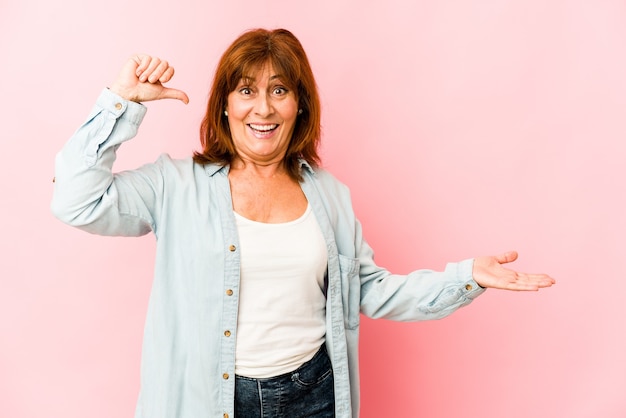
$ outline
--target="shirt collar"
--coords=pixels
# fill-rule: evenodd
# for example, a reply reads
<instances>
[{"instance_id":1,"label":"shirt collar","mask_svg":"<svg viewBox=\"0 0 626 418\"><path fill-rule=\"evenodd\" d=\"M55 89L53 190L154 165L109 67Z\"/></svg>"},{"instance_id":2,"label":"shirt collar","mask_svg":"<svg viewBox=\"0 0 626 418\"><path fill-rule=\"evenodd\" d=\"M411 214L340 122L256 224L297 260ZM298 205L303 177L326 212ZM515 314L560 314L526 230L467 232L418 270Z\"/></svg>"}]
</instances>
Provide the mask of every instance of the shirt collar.
<instances>
[{"instance_id":1,"label":"shirt collar","mask_svg":"<svg viewBox=\"0 0 626 418\"><path fill-rule=\"evenodd\" d=\"M224 174L228 174L229 170L229 166L228 164L222 165L214 163L210 163L205 165L205 168L207 175L211 177L217 173L223 170L224 170Z\"/></svg>"},{"instance_id":2,"label":"shirt collar","mask_svg":"<svg viewBox=\"0 0 626 418\"><path fill-rule=\"evenodd\" d=\"M304 159L299 159L300 167L306 169L311 175L315 176L315 171L311 165Z\"/></svg>"},{"instance_id":3,"label":"shirt collar","mask_svg":"<svg viewBox=\"0 0 626 418\"><path fill-rule=\"evenodd\" d=\"M228 174L230 166L228 164L224 165L213 163L205 164L205 168L207 175L211 177L220 171L224 170L224 174ZM307 170L311 175L315 176L315 171L311 165L304 159L299 160L300 167Z\"/></svg>"}]
</instances>

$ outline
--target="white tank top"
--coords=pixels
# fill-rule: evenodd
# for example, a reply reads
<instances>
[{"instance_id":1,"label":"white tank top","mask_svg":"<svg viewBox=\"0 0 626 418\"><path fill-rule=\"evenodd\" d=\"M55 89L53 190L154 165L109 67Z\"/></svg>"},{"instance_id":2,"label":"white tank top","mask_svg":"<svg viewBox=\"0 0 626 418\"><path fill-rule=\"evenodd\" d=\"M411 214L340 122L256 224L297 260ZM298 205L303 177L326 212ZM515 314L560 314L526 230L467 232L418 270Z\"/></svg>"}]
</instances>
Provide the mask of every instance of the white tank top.
<instances>
[{"instance_id":1,"label":"white tank top","mask_svg":"<svg viewBox=\"0 0 626 418\"><path fill-rule=\"evenodd\" d=\"M235 368L236 374L254 378L262 378L280 375L294 370L313 357L325 340L325 314L324 277L327 265L326 243L311 208L307 206L305 213L294 221L276 224L261 223L247 219L235 213L240 242L241 256L241 271L240 300L238 317Z\"/></svg>"}]
</instances>

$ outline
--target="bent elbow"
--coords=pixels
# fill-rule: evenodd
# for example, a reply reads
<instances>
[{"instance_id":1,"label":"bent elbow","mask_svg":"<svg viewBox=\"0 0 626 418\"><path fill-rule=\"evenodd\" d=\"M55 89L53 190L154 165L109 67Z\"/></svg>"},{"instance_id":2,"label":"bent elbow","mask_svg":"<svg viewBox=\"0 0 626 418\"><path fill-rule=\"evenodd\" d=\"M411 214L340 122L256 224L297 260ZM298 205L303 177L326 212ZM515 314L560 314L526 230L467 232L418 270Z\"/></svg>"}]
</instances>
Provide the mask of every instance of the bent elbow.
<instances>
[{"instance_id":1,"label":"bent elbow","mask_svg":"<svg viewBox=\"0 0 626 418\"><path fill-rule=\"evenodd\" d=\"M55 191L50 205L50 209L53 215L62 222L68 225L76 227L82 227L90 224L94 222L96 209L99 205L99 201L91 201L87 199L80 200L73 198L65 192Z\"/></svg>"},{"instance_id":2,"label":"bent elbow","mask_svg":"<svg viewBox=\"0 0 626 418\"><path fill-rule=\"evenodd\" d=\"M72 209L70 205L65 202L61 199L54 197L53 198L50 205L50 209L53 216L62 222L68 225L73 226L80 226L81 223L79 221L81 210Z\"/></svg>"}]
</instances>

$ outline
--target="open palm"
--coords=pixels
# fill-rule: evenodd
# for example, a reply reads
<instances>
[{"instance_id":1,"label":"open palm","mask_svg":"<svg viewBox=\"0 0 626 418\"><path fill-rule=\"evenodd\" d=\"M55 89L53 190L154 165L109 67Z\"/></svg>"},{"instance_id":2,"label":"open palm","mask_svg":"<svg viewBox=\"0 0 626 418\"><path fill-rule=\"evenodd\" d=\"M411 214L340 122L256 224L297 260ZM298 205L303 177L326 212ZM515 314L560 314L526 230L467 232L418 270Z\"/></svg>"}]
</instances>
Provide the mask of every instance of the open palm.
<instances>
[{"instance_id":1,"label":"open palm","mask_svg":"<svg viewBox=\"0 0 626 418\"><path fill-rule=\"evenodd\" d=\"M545 274L531 274L519 272L503 267L503 264L509 263L514 261L519 257L516 251L511 251L497 256L492 256L478 257L474 259L473 274L474 279L481 287L520 291L535 291L541 288L552 286L556 280Z\"/></svg>"}]
</instances>

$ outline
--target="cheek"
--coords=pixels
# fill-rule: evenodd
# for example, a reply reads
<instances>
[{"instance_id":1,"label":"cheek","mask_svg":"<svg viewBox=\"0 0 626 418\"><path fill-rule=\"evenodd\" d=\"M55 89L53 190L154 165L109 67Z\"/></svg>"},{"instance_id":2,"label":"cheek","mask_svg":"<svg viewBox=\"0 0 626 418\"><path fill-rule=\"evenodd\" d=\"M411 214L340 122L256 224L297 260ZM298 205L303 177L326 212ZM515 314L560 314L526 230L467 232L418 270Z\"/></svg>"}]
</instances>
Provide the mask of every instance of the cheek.
<instances>
[{"instance_id":1,"label":"cheek","mask_svg":"<svg viewBox=\"0 0 626 418\"><path fill-rule=\"evenodd\" d=\"M290 103L283 107L281 111L281 115L284 121L289 124L295 124L297 117L298 108L297 103L293 103L293 104Z\"/></svg>"},{"instance_id":2,"label":"cheek","mask_svg":"<svg viewBox=\"0 0 626 418\"><path fill-rule=\"evenodd\" d=\"M233 96L232 92L229 96L226 104L228 113L228 117L229 123L237 122L245 119L250 112L251 108L250 103L244 102L246 101L236 100Z\"/></svg>"}]
</instances>

